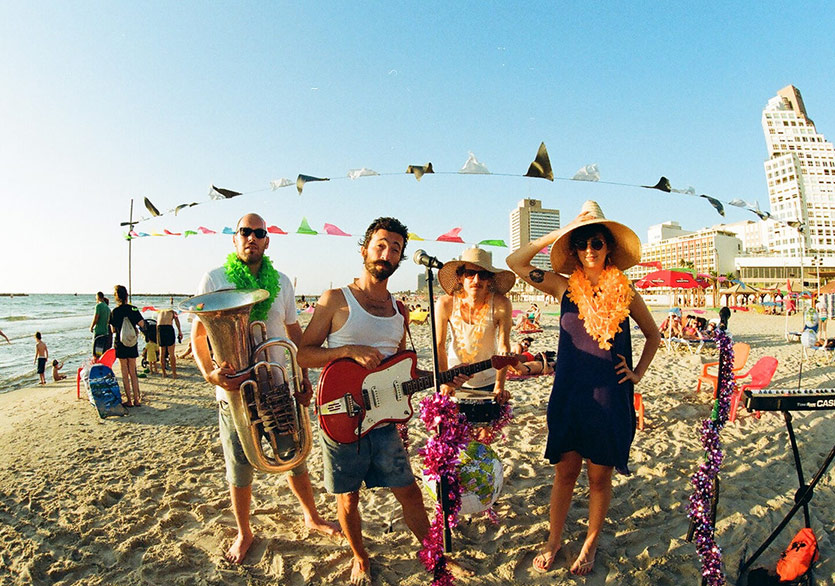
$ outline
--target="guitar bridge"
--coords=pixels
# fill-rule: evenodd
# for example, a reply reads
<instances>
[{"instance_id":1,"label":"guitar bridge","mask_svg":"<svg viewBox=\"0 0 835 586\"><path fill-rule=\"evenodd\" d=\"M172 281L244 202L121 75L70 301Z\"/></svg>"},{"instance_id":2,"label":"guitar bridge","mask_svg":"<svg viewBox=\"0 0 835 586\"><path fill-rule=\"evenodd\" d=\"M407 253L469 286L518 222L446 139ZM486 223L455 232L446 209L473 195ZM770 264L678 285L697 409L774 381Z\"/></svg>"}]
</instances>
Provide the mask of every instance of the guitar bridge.
<instances>
[{"instance_id":1,"label":"guitar bridge","mask_svg":"<svg viewBox=\"0 0 835 586\"><path fill-rule=\"evenodd\" d=\"M349 417L355 417L361 414L363 411L362 407L355 401L353 397L350 393L346 393L344 397L346 413Z\"/></svg>"}]
</instances>

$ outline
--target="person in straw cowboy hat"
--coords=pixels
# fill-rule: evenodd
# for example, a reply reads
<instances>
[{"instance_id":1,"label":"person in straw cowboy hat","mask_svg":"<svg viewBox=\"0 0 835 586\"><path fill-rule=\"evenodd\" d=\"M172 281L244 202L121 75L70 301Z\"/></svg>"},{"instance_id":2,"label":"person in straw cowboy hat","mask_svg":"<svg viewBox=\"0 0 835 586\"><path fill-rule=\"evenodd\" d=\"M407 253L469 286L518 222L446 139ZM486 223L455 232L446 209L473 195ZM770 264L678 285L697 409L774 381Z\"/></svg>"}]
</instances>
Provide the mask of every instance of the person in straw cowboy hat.
<instances>
[{"instance_id":1,"label":"person in straw cowboy hat","mask_svg":"<svg viewBox=\"0 0 835 586\"><path fill-rule=\"evenodd\" d=\"M491 253L476 246L464 251L459 258L446 263L439 271L438 279L446 294L436 301L438 358L440 370L444 371L454 366L487 360L497 353L510 353L510 331L512 319L512 306L505 295L515 283L515 275L510 271L493 267ZM496 403L503 404L509 400L509 394L505 389L506 367L497 371L491 368L473 375L457 393L460 398L475 399L495 399ZM452 395L456 394L452 387L442 384L442 392Z\"/></svg>"},{"instance_id":2,"label":"person in straw cowboy hat","mask_svg":"<svg viewBox=\"0 0 835 586\"><path fill-rule=\"evenodd\" d=\"M561 301L560 330L554 382L547 413L548 435L545 455L555 467L555 477L550 499L549 538L541 552L534 558L533 567L540 572L548 571L562 544L562 533L576 482L585 458L589 480L589 518L587 534L579 554L570 567L571 574L584 575L592 571L600 533L611 501L613 469L628 475L628 456L636 425L632 390L645 374L660 344L660 334L645 304L622 271L639 262L641 254L640 239L625 225L606 219L596 201L586 201L579 216L566 226L525 245L508 256L507 265L519 276L536 288ZM639 361L633 369L629 317L634 319L646 339ZM531 264L533 257L549 244L552 271L545 272Z\"/></svg>"}]
</instances>

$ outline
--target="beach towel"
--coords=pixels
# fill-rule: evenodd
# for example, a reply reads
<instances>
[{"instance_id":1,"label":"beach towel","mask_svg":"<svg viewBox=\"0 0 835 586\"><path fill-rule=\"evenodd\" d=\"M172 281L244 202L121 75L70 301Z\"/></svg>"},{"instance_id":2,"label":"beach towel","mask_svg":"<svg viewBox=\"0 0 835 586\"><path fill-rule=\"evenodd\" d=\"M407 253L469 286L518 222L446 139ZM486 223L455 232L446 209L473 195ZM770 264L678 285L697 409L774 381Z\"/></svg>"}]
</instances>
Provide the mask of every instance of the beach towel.
<instances>
[{"instance_id":1,"label":"beach towel","mask_svg":"<svg viewBox=\"0 0 835 586\"><path fill-rule=\"evenodd\" d=\"M103 419L112 416L122 416L127 414L127 410L122 404L121 396L118 382L112 369L104 364L94 363L85 365L82 369L81 377L85 387L90 402L97 410L99 417Z\"/></svg>"},{"instance_id":2,"label":"beach towel","mask_svg":"<svg viewBox=\"0 0 835 586\"><path fill-rule=\"evenodd\" d=\"M777 573L780 578L781 582L792 582L807 573L813 563L818 560L819 556L816 538L811 528L803 528L798 532L780 558L777 563Z\"/></svg>"}]
</instances>

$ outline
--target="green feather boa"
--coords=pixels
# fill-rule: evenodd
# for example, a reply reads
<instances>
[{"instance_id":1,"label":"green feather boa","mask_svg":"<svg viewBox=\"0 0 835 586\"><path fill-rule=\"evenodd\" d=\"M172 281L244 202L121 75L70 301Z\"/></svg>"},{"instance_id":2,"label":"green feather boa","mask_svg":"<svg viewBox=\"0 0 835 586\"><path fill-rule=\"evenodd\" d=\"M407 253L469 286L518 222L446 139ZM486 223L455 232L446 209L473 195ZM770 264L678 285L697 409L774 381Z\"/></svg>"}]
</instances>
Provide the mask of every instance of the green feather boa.
<instances>
[{"instance_id":1,"label":"green feather boa","mask_svg":"<svg viewBox=\"0 0 835 586\"><path fill-rule=\"evenodd\" d=\"M281 288L279 274L267 256L263 256L261 267L256 278L251 272L246 264L234 253L230 253L224 266L226 277L239 289L266 289L269 293L269 297L253 306L250 316L251 321L266 321L268 312Z\"/></svg>"}]
</instances>

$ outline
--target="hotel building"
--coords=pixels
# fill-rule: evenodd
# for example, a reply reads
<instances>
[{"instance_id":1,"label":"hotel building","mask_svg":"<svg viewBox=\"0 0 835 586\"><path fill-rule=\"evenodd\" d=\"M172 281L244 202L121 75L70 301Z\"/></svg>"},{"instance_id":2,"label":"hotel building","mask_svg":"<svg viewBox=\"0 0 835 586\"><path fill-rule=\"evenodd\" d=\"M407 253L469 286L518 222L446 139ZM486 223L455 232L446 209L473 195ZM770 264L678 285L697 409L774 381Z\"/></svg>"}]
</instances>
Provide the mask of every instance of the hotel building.
<instances>
[{"instance_id":1,"label":"hotel building","mask_svg":"<svg viewBox=\"0 0 835 586\"><path fill-rule=\"evenodd\" d=\"M510 230L511 250L517 250L523 245L560 228L560 210L543 208L540 200L530 199L523 199L518 203L517 208L510 212ZM547 271L551 270L550 255L541 252L536 254L530 264Z\"/></svg>"}]
</instances>

